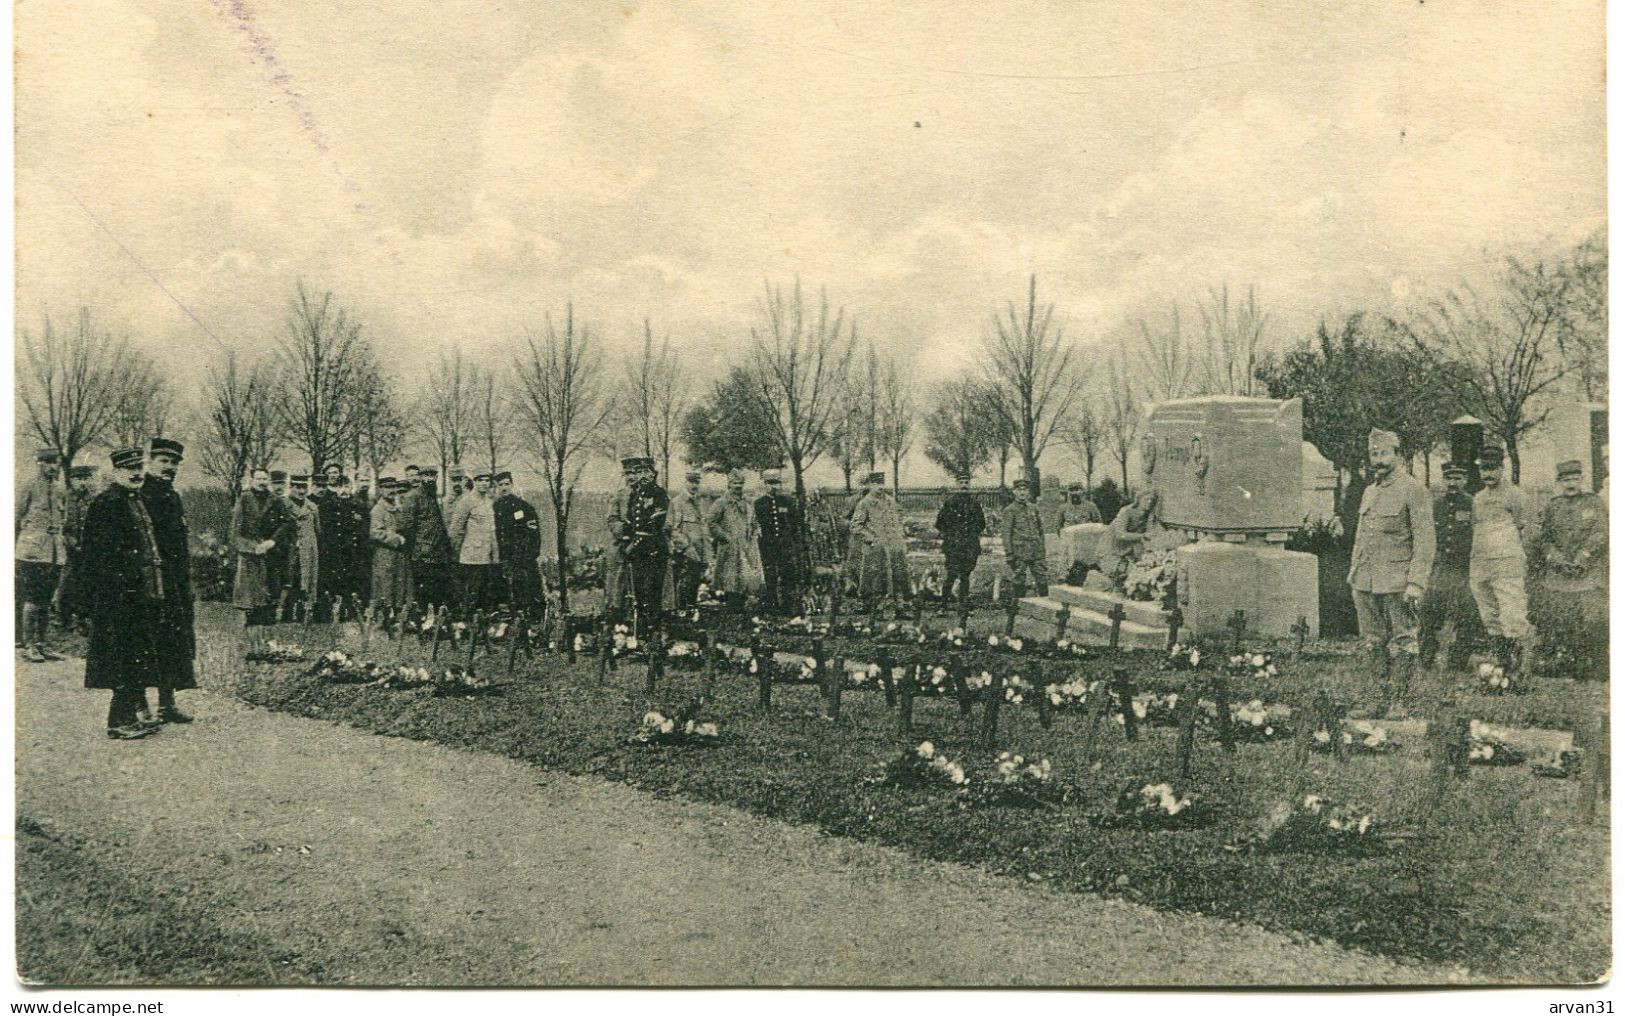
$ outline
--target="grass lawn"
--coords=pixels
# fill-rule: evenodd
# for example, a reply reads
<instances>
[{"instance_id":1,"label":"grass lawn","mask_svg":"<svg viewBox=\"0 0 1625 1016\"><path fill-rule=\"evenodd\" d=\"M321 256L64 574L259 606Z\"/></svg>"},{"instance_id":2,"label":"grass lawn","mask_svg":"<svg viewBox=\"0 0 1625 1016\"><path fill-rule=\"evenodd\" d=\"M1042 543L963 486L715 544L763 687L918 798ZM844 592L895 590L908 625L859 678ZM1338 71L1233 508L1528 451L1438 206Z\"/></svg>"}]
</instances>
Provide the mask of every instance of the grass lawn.
<instances>
[{"instance_id":1,"label":"grass lawn","mask_svg":"<svg viewBox=\"0 0 1625 1016\"><path fill-rule=\"evenodd\" d=\"M1579 821L1578 781L1539 779L1525 767L1474 769L1429 806L1429 766L1418 737L1405 738L1399 754L1347 760L1312 754L1301 773L1289 743L1244 744L1227 757L1209 737L1200 740L1188 789L1214 808L1216 822L1190 831L1101 830L1088 821L1124 787L1175 779L1174 730L1149 727L1133 745L1111 724L1087 748L1084 716L1061 714L1047 731L1028 707L1005 708L999 747L1052 761L1057 780L1076 788L1072 803L1054 809L966 808L946 789L903 789L873 781L888 761L926 738L978 774L992 762L974 749L976 726L950 700L917 699L914 735L904 736L878 693L847 693L839 720L826 720L812 687L778 687L771 715L757 711L755 681L740 674L725 675L701 718L721 725L722 744L709 748L635 748L627 740L647 708L671 712L696 695L700 675L674 670L651 699L642 693L643 667L630 665L602 679L595 660L544 656L507 678L504 656L481 657L481 669L502 683L498 694L470 699L329 683L305 675L305 664L249 665L232 656L228 616L209 610L200 621L200 679L254 704L379 732L498 753L553 768L623 781L660 795L684 795L818 827L828 833L894 844L923 856L978 864L1026 880L1226 918L1386 954L1461 963L1485 980L1559 982L1595 981L1610 967L1607 828ZM1225 849L1300 789L1366 806L1387 824L1424 833L1377 856L1250 852ZM1453 696L1463 715L1495 722L1566 728L1605 709L1605 688L1552 681L1514 698L1481 697L1459 674L1455 681L1424 681L1423 697ZM1313 688L1328 688L1355 705L1373 695L1348 646L1326 644L1259 686L1234 686L1233 697L1302 702ZM334 628L274 632L314 654L335 644ZM369 659L394 660L400 647L375 639L363 653L351 638L343 648ZM1187 674L1144 671L1141 688L1178 687ZM428 654L411 644L400 659L425 662Z\"/></svg>"}]
</instances>

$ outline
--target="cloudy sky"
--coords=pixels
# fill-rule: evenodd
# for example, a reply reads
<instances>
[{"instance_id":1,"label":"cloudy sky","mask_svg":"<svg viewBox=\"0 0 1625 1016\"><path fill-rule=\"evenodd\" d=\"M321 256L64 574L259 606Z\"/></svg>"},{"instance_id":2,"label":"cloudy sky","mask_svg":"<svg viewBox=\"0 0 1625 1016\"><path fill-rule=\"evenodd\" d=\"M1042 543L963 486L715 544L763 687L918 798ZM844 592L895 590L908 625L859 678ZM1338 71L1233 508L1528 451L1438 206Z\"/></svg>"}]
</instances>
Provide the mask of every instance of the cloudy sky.
<instances>
[{"instance_id":1,"label":"cloudy sky","mask_svg":"<svg viewBox=\"0 0 1625 1016\"><path fill-rule=\"evenodd\" d=\"M485 0L344 3L253 0L60 0L16 6L18 314L23 324L86 302L156 349L195 348L187 372L226 346L256 348L274 337L296 276L338 292L409 378L442 343L504 353L523 328L569 301L616 346L630 345L645 314L708 368L734 351L764 278L803 277L858 315L862 331L908 351L932 344L919 376L930 379L969 361L991 311L1033 271L1076 337L1092 340L1148 307L1201 297L1209 286L1256 284L1283 338L1350 308L1386 309L1457 279L1489 250L1553 247L1591 232L1605 220L1602 2L1136 3L981 3L495 4Z\"/></svg>"}]
</instances>

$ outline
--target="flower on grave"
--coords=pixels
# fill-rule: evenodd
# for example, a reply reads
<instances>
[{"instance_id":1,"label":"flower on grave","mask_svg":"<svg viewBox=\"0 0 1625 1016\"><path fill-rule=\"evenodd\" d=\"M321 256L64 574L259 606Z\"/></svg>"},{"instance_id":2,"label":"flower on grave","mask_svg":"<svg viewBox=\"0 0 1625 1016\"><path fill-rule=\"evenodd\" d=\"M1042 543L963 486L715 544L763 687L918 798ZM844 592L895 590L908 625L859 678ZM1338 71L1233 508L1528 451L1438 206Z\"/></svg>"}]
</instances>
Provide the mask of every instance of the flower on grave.
<instances>
[{"instance_id":1,"label":"flower on grave","mask_svg":"<svg viewBox=\"0 0 1625 1016\"><path fill-rule=\"evenodd\" d=\"M1251 666L1257 668L1261 668L1265 667L1266 663L1265 657L1260 654L1254 654L1249 661Z\"/></svg>"},{"instance_id":2,"label":"flower on grave","mask_svg":"<svg viewBox=\"0 0 1625 1016\"><path fill-rule=\"evenodd\" d=\"M931 683L934 685L940 685L948 676L948 672L942 667L936 666L931 669Z\"/></svg>"},{"instance_id":3,"label":"flower on grave","mask_svg":"<svg viewBox=\"0 0 1625 1016\"><path fill-rule=\"evenodd\" d=\"M924 741L916 748L916 752L922 759L929 759L933 757L935 753L935 748L932 742L928 741Z\"/></svg>"},{"instance_id":4,"label":"flower on grave","mask_svg":"<svg viewBox=\"0 0 1625 1016\"><path fill-rule=\"evenodd\" d=\"M1495 749L1494 745L1486 743L1474 744L1470 749L1469 754L1469 759L1482 760L1488 761L1494 758L1495 753Z\"/></svg>"},{"instance_id":5,"label":"flower on grave","mask_svg":"<svg viewBox=\"0 0 1625 1016\"><path fill-rule=\"evenodd\" d=\"M574 651L578 652L584 652L586 647L584 634L578 633L574 635L573 644Z\"/></svg>"},{"instance_id":6,"label":"flower on grave","mask_svg":"<svg viewBox=\"0 0 1625 1016\"><path fill-rule=\"evenodd\" d=\"M1316 743L1329 744L1331 740L1331 733L1323 728L1315 731L1312 736Z\"/></svg>"},{"instance_id":7,"label":"flower on grave","mask_svg":"<svg viewBox=\"0 0 1625 1016\"><path fill-rule=\"evenodd\" d=\"M1478 667L1478 674L1481 679L1487 679L1491 677L1495 668L1494 665L1488 662L1481 662Z\"/></svg>"},{"instance_id":8,"label":"flower on grave","mask_svg":"<svg viewBox=\"0 0 1625 1016\"><path fill-rule=\"evenodd\" d=\"M872 663L867 666L864 672L865 676L872 679L881 677L882 669L879 664Z\"/></svg>"},{"instance_id":9,"label":"flower on grave","mask_svg":"<svg viewBox=\"0 0 1625 1016\"><path fill-rule=\"evenodd\" d=\"M639 641L635 635L628 634L625 638L624 643L626 649L630 651L634 651L639 648Z\"/></svg>"},{"instance_id":10,"label":"flower on grave","mask_svg":"<svg viewBox=\"0 0 1625 1016\"><path fill-rule=\"evenodd\" d=\"M886 626L884 630L889 633L896 630L898 626L895 622L889 622Z\"/></svg>"},{"instance_id":11,"label":"flower on grave","mask_svg":"<svg viewBox=\"0 0 1625 1016\"><path fill-rule=\"evenodd\" d=\"M1020 652L1024 649L1024 641L1019 638L1012 638L1008 640L1008 646L1015 651Z\"/></svg>"},{"instance_id":12,"label":"flower on grave","mask_svg":"<svg viewBox=\"0 0 1625 1016\"><path fill-rule=\"evenodd\" d=\"M752 675L758 674L759 670L759 666L758 659L753 655L748 662L747 672Z\"/></svg>"},{"instance_id":13,"label":"flower on grave","mask_svg":"<svg viewBox=\"0 0 1625 1016\"><path fill-rule=\"evenodd\" d=\"M1308 794L1303 799L1302 806L1304 810L1313 813L1319 813L1325 803L1325 799L1319 795L1313 794Z\"/></svg>"}]
</instances>

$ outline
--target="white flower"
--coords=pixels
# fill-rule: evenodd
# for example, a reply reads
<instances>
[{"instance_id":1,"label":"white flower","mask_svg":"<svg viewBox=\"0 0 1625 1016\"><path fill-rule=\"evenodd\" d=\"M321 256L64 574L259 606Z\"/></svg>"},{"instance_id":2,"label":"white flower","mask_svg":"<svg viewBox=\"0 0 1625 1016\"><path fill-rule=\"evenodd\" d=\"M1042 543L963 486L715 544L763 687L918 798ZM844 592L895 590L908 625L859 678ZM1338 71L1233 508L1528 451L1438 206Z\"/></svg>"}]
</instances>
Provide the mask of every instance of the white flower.
<instances>
[{"instance_id":1,"label":"white flower","mask_svg":"<svg viewBox=\"0 0 1625 1016\"><path fill-rule=\"evenodd\" d=\"M1011 639L1008 644L1013 649L1019 652L1024 648L1024 640L1017 638L1015 639Z\"/></svg>"},{"instance_id":2,"label":"white flower","mask_svg":"<svg viewBox=\"0 0 1625 1016\"><path fill-rule=\"evenodd\" d=\"M1201 657L1201 655L1199 651L1193 649L1189 654L1190 664L1194 667L1199 665Z\"/></svg>"},{"instance_id":3,"label":"white flower","mask_svg":"<svg viewBox=\"0 0 1625 1016\"><path fill-rule=\"evenodd\" d=\"M935 751L933 743L929 741L923 741L916 749L916 753L922 758L929 759L934 755Z\"/></svg>"},{"instance_id":4,"label":"white flower","mask_svg":"<svg viewBox=\"0 0 1625 1016\"><path fill-rule=\"evenodd\" d=\"M1318 813L1321 809L1324 803L1324 798L1315 794L1308 794L1303 800L1303 806L1305 810Z\"/></svg>"},{"instance_id":5,"label":"white flower","mask_svg":"<svg viewBox=\"0 0 1625 1016\"><path fill-rule=\"evenodd\" d=\"M1062 701L1061 695L1051 689L1049 694L1049 698L1052 705L1059 706Z\"/></svg>"},{"instance_id":6,"label":"white flower","mask_svg":"<svg viewBox=\"0 0 1625 1016\"><path fill-rule=\"evenodd\" d=\"M664 722L664 717L659 712L651 711L646 713L643 719L644 724L650 726L657 726Z\"/></svg>"},{"instance_id":7,"label":"white flower","mask_svg":"<svg viewBox=\"0 0 1625 1016\"><path fill-rule=\"evenodd\" d=\"M1487 678L1491 676L1495 668L1490 662L1480 662L1478 669L1478 673L1481 678Z\"/></svg>"},{"instance_id":8,"label":"white flower","mask_svg":"<svg viewBox=\"0 0 1625 1016\"><path fill-rule=\"evenodd\" d=\"M997 647L999 644L999 638L995 635L991 635L988 637L987 644L991 647Z\"/></svg>"},{"instance_id":9,"label":"white flower","mask_svg":"<svg viewBox=\"0 0 1625 1016\"><path fill-rule=\"evenodd\" d=\"M1470 758L1476 759L1489 760L1493 758L1495 753L1494 745L1484 744L1472 746L1470 753Z\"/></svg>"},{"instance_id":10,"label":"white flower","mask_svg":"<svg viewBox=\"0 0 1625 1016\"><path fill-rule=\"evenodd\" d=\"M1251 657L1250 663L1253 667L1258 668L1264 667L1266 663L1264 656L1256 654Z\"/></svg>"},{"instance_id":11,"label":"white flower","mask_svg":"<svg viewBox=\"0 0 1625 1016\"><path fill-rule=\"evenodd\" d=\"M1357 831L1363 835L1368 831L1373 821L1369 815L1362 815L1357 826Z\"/></svg>"},{"instance_id":12,"label":"white flower","mask_svg":"<svg viewBox=\"0 0 1625 1016\"><path fill-rule=\"evenodd\" d=\"M866 676L873 678L878 678L881 674L881 667L877 664L870 664L865 671Z\"/></svg>"},{"instance_id":13,"label":"white flower","mask_svg":"<svg viewBox=\"0 0 1625 1016\"><path fill-rule=\"evenodd\" d=\"M671 733L674 729L675 725L673 720L665 720L662 724L661 722L659 729L661 733Z\"/></svg>"},{"instance_id":14,"label":"white flower","mask_svg":"<svg viewBox=\"0 0 1625 1016\"><path fill-rule=\"evenodd\" d=\"M1315 731L1313 735L1314 740L1318 743L1326 744L1330 743L1330 734L1327 730L1321 729Z\"/></svg>"}]
</instances>

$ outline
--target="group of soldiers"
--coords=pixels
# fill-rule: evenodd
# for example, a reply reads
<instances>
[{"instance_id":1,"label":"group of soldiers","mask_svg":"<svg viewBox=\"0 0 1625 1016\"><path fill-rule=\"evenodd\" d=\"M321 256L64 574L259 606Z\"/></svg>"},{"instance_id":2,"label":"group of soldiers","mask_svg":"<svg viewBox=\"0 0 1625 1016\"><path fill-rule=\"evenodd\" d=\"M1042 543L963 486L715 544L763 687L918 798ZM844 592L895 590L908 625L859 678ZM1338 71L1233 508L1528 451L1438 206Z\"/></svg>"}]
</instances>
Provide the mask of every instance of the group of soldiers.
<instances>
[{"instance_id":1,"label":"group of soldiers","mask_svg":"<svg viewBox=\"0 0 1625 1016\"><path fill-rule=\"evenodd\" d=\"M539 563L541 545L539 516L533 504L515 492L511 471L467 475L461 468L450 470L451 490L443 506L437 487L439 470L408 464L403 478L380 476L375 495L365 486L355 486L339 465L330 464L319 473L290 475L258 466L251 470L249 487L237 499L231 522L231 540L238 557L232 603L244 612L246 627L295 620L341 620L368 603L376 614L415 605L453 607L463 615L502 606L540 619L547 603Z\"/></svg>"},{"instance_id":2,"label":"group of soldiers","mask_svg":"<svg viewBox=\"0 0 1625 1016\"><path fill-rule=\"evenodd\" d=\"M606 554L604 610L608 617L641 633L658 624L665 611L692 609L706 580L714 597L741 599L759 595L765 610L784 613L798 612L810 570L803 513L796 500L784 492L782 475L775 469L761 474L766 491L752 500L745 495L745 475L736 469L728 474L726 492L707 507L700 495L701 472L688 470L684 488L671 496L659 485L652 457L632 456L621 461L625 486L611 499L606 518L609 542Z\"/></svg>"},{"instance_id":3,"label":"group of soldiers","mask_svg":"<svg viewBox=\"0 0 1625 1016\"><path fill-rule=\"evenodd\" d=\"M1367 439L1372 479L1362 498L1349 576L1360 628L1379 678L1385 713L1406 696L1417 666L1433 667L1447 622L1454 632L1444 665L1458 669L1468 665L1472 651L1486 644L1509 681L1531 670L1538 650L1569 676L1600 678L1607 674L1607 506L1600 496L1584 489L1582 464L1577 460L1562 461L1555 469L1559 492L1537 511L1522 490L1504 476L1504 451L1486 446L1477 461L1483 489L1468 494L1469 465L1452 461L1442 468L1446 489L1434 499L1416 478L1399 468L1398 439L1394 433L1375 429Z\"/></svg>"},{"instance_id":4,"label":"group of soldiers","mask_svg":"<svg viewBox=\"0 0 1625 1016\"><path fill-rule=\"evenodd\" d=\"M107 719L107 736L125 740L147 737L164 725L192 722L176 705L175 692L196 687L194 622L187 521L174 481L183 460L184 446L168 438L154 438L148 448L122 448L110 454L111 479L104 489L93 491L94 468L71 467L67 491L58 489L61 455L49 449L36 453L36 476L19 490L14 526L19 611L18 638L25 662L60 659L48 649L47 634L54 609L65 618L84 618L89 627L84 686L113 692ZM146 688L157 689L157 712L149 707Z\"/></svg>"},{"instance_id":5,"label":"group of soldiers","mask_svg":"<svg viewBox=\"0 0 1625 1016\"><path fill-rule=\"evenodd\" d=\"M701 472L687 471L685 488L669 495L658 483L652 458L631 456L621 462L626 485L610 502L606 520L609 539L605 572L605 612L614 620L644 631L667 611L692 609L703 584L719 600L752 601L767 613L800 614L813 576L803 509L784 489L778 470L763 471L764 493L747 498L743 472L729 472L726 492L707 507L700 493ZM936 517L936 529L941 533L947 579L943 594L968 602L984 534L1001 534L1012 576L1011 595L1022 596L1029 587L1047 593L1045 525L1025 479L1013 483L1014 500L992 521L970 489L970 476L961 476ZM885 603L900 606L914 595L901 509L884 473L875 471L862 478L860 493L845 516L846 548L836 581L857 596L865 608ZM1070 508L1082 518L1085 508Z\"/></svg>"}]
</instances>

